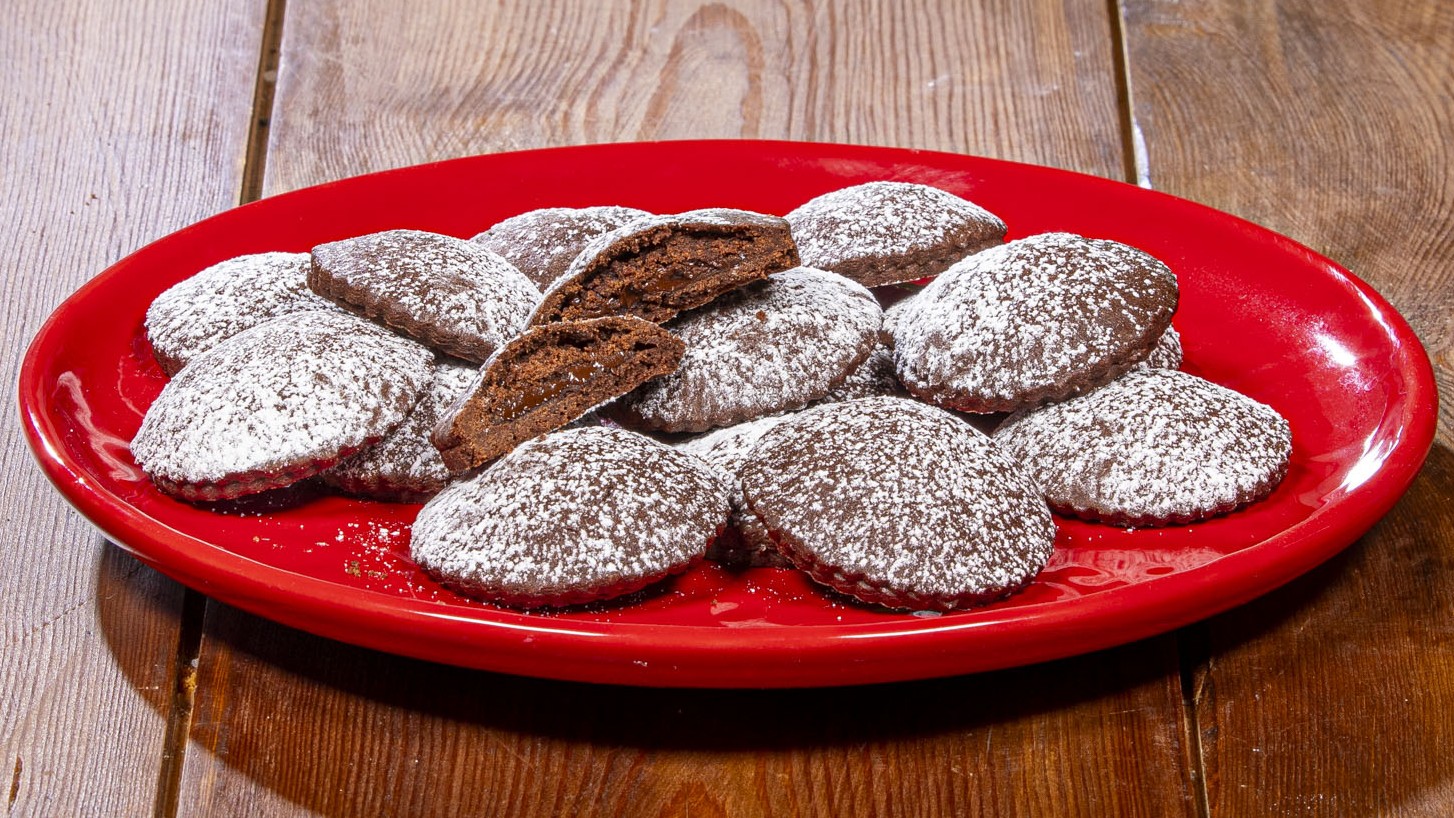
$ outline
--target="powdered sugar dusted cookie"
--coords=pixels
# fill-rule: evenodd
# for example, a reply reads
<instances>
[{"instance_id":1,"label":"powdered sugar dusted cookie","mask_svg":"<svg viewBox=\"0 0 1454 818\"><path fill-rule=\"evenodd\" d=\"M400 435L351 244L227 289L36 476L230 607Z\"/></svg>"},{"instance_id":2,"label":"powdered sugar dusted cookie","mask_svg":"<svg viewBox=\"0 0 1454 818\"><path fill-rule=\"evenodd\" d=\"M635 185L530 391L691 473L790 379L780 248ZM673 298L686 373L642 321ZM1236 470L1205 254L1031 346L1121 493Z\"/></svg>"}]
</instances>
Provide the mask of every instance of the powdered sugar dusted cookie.
<instances>
[{"instance_id":1,"label":"powdered sugar dusted cookie","mask_svg":"<svg viewBox=\"0 0 1454 818\"><path fill-rule=\"evenodd\" d=\"M484 361L495 349L521 332L540 295L534 285L503 258L481 245L447 236L414 230L392 230L320 245L313 249L308 285L316 292L353 311L363 314L444 353L479 363Z\"/></svg>"},{"instance_id":2,"label":"powdered sugar dusted cookie","mask_svg":"<svg viewBox=\"0 0 1454 818\"><path fill-rule=\"evenodd\" d=\"M896 375L892 348L880 341L872 350L867 358L850 372L843 382L831 390L820 401L825 402L839 402L874 396L904 396L905 392Z\"/></svg>"},{"instance_id":3,"label":"powdered sugar dusted cookie","mask_svg":"<svg viewBox=\"0 0 1454 818\"><path fill-rule=\"evenodd\" d=\"M672 371L683 357L683 342L656 324L629 316L609 316L581 321L564 321L533 327L497 351L484 366L477 381L464 396L445 411L432 438L451 472L462 472L496 459L524 440L565 426L600 404L627 393L649 379Z\"/></svg>"},{"instance_id":4,"label":"powdered sugar dusted cookie","mask_svg":"<svg viewBox=\"0 0 1454 818\"><path fill-rule=\"evenodd\" d=\"M312 311L281 317L229 338L191 361L165 388L149 408L131 446L136 461L160 489L185 499L204 501L228 499L294 483L332 466L340 459L382 438L401 422L428 385L432 353L416 343L341 311Z\"/></svg>"},{"instance_id":5,"label":"powdered sugar dusted cookie","mask_svg":"<svg viewBox=\"0 0 1454 818\"><path fill-rule=\"evenodd\" d=\"M444 490L421 510L412 528L411 552L416 562L439 581L462 592L507 605L529 607L574 605L632 592L692 566L725 523L728 514L727 485L702 461L622 428L588 427L557 432L526 442L483 471Z\"/></svg>"},{"instance_id":6,"label":"powdered sugar dusted cookie","mask_svg":"<svg viewBox=\"0 0 1454 818\"><path fill-rule=\"evenodd\" d=\"M443 488L450 476L439 451L429 439L444 411L468 392L478 375L478 367L452 359L435 362L430 385L404 421L391 433L377 443L347 458L321 475L324 482L350 494L377 499L404 502L422 502Z\"/></svg>"},{"instance_id":7,"label":"powdered sugar dusted cookie","mask_svg":"<svg viewBox=\"0 0 1454 818\"><path fill-rule=\"evenodd\" d=\"M1068 514L1125 525L1184 523L1226 512L1269 494L1284 476L1291 451L1290 425L1272 408L1226 388L1179 371L1147 368L1136 370L1086 395L1013 415L996 431L995 440L1037 479L1053 508Z\"/></svg>"},{"instance_id":8,"label":"powdered sugar dusted cookie","mask_svg":"<svg viewBox=\"0 0 1454 818\"><path fill-rule=\"evenodd\" d=\"M818 196L786 215L805 265L830 270L871 287L935 276L966 256L1002 242L1007 232L1004 222L981 207L941 189L914 183L878 181L852 186Z\"/></svg>"},{"instance_id":9,"label":"powdered sugar dusted cookie","mask_svg":"<svg viewBox=\"0 0 1454 818\"><path fill-rule=\"evenodd\" d=\"M148 308L145 320L147 336L159 365L169 375L174 375L192 358L233 335L282 315L313 310L336 310L337 306L307 289L307 277L310 261L307 253L271 252L241 256L220 262L176 284L159 295Z\"/></svg>"},{"instance_id":10,"label":"powdered sugar dusted cookie","mask_svg":"<svg viewBox=\"0 0 1454 818\"><path fill-rule=\"evenodd\" d=\"M822 405L797 414L763 435L740 476L746 503L761 519L782 552L817 581L865 601L896 608L946 610L997 599L1029 583L1051 555L1056 526L1037 488L990 440L948 412L910 400L880 397Z\"/></svg>"},{"instance_id":11,"label":"powdered sugar dusted cookie","mask_svg":"<svg viewBox=\"0 0 1454 818\"><path fill-rule=\"evenodd\" d=\"M582 208L553 207L533 210L504 220L470 239L497 253L513 264L543 291L561 277L574 259L592 238L653 214L633 208L616 206L594 206Z\"/></svg>"},{"instance_id":12,"label":"powdered sugar dusted cookie","mask_svg":"<svg viewBox=\"0 0 1454 818\"><path fill-rule=\"evenodd\" d=\"M800 267L734 291L699 309L680 316L668 326L685 344L687 350L677 371L647 383L611 407L611 415L626 424L670 432L707 430L795 408L824 396L868 356L878 338L882 311L867 289L836 274Z\"/></svg>"},{"instance_id":13,"label":"powdered sugar dusted cookie","mask_svg":"<svg viewBox=\"0 0 1454 818\"><path fill-rule=\"evenodd\" d=\"M761 418L712 431L675 444L676 448L700 458L720 471L731 488L731 528L707 551L707 558L727 565L784 567L790 564L777 550L761 521L745 506L740 485L740 474L761 436L792 415L780 414Z\"/></svg>"},{"instance_id":14,"label":"powdered sugar dusted cookie","mask_svg":"<svg viewBox=\"0 0 1454 818\"><path fill-rule=\"evenodd\" d=\"M1180 369L1183 359L1183 349L1179 334L1174 327L1168 327L1141 365L1149 367L1168 369Z\"/></svg>"},{"instance_id":15,"label":"powdered sugar dusted cookie","mask_svg":"<svg viewBox=\"0 0 1454 818\"><path fill-rule=\"evenodd\" d=\"M661 324L680 312L698 307L731 290L798 264L798 254L784 219L748 211L714 208L642 219L592 239L571 264L566 273L547 290L529 323L537 325L562 320L577 320L608 315L630 315Z\"/></svg>"},{"instance_id":16,"label":"powdered sugar dusted cookie","mask_svg":"<svg viewBox=\"0 0 1454 818\"><path fill-rule=\"evenodd\" d=\"M944 407L973 412L1007 411L1067 397L1107 382L1144 360L1167 328L1177 305L1178 291L1174 275L1158 260L1127 245L1060 232L1029 237L980 252L951 267L895 312L892 327L897 375L912 395Z\"/></svg>"}]
</instances>

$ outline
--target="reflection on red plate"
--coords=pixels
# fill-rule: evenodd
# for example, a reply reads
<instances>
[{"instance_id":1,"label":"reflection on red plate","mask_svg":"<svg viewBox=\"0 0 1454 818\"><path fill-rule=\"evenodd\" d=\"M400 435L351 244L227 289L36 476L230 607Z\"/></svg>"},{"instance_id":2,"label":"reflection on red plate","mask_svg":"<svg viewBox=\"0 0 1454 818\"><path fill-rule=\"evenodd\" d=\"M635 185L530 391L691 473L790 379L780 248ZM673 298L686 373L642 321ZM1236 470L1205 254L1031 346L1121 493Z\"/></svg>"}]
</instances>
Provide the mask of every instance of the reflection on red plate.
<instances>
[{"instance_id":1,"label":"reflection on red plate","mask_svg":"<svg viewBox=\"0 0 1454 818\"><path fill-rule=\"evenodd\" d=\"M340 640L432 660L515 673L591 681L672 686L792 686L864 683L963 673L1033 662L1106 647L1164 631L1239 604L1304 572L1347 545L1384 515L1413 479L1433 439L1436 399L1428 358L1406 324L1375 292L1333 263L1281 236L1203 206L1115 182L1044 168L941 153L805 143L731 141L600 145L473 157L349 179L276 197L218 215L154 243L111 267L61 306L33 341L21 370L20 399L28 439L45 472L71 503L137 558L210 595L269 618ZM663 213L714 205L781 213L826 190L873 179L917 180L958 192L1004 217L1013 237L1064 229L1134 244L1165 260L1179 276L1183 296L1175 324L1183 335L1187 369L1275 406L1293 424L1294 450L1289 475L1271 498L1244 511L1190 526L1130 531L1065 519L1051 564L1026 591L986 608L936 617L886 613L829 598L795 572L763 568L735 575L708 564L626 603L551 615L517 613L458 597L421 575L406 554L415 507L344 499L302 488L218 509L199 509L161 495L138 472L126 446L164 381L143 338L142 319L148 302L167 286L225 257L270 250L305 251L315 244L381 229L411 227L466 237L509 215L538 207L623 204Z\"/></svg>"}]
</instances>

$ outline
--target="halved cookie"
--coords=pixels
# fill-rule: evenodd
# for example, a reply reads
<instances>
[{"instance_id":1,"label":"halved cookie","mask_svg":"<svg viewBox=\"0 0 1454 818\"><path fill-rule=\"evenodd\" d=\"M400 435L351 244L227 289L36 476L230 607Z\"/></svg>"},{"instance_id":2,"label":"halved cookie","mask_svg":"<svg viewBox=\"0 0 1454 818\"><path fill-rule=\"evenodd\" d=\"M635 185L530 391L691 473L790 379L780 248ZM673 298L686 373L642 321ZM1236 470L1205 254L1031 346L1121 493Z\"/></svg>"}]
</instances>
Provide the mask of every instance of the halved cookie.
<instances>
[{"instance_id":1,"label":"halved cookie","mask_svg":"<svg viewBox=\"0 0 1454 818\"><path fill-rule=\"evenodd\" d=\"M592 238L653 214L633 208L616 206L594 206L581 208L554 207L534 210L503 220L470 239L499 254L516 267L540 289L545 290L564 274L572 262Z\"/></svg>"},{"instance_id":2,"label":"halved cookie","mask_svg":"<svg viewBox=\"0 0 1454 818\"><path fill-rule=\"evenodd\" d=\"M658 325L631 316L609 316L587 320L558 322L531 328L499 350L485 365L471 390L446 411L432 437L451 473L463 472L501 456L523 441L566 425L601 403L623 395L649 379L674 370L683 355L683 342Z\"/></svg>"},{"instance_id":3,"label":"halved cookie","mask_svg":"<svg viewBox=\"0 0 1454 818\"><path fill-rule=\"evenodd\" d=\"M1291 452L1291 432L1288 422L1271 407L1198 377L1174 370L1143 367L1083 396L1014 414L995 432L995 441L1024 467L1040 485L1052 507L1066 514L1129 526L1184 523L1224 513L1264 497L1274 489L1286 472Z\"/></svg>"},{"instance_id":4,"label":"halved cookie","mask_svg":"<svg viewBox=\"0 0 1454 818\"><path fill-rule=\"evenodd\" d=\"M495 349L523 330L540 293L526 277L497 254L480 245L452 237L415 230L391 230L319 245L313 249L308 284L313 291L356 313L362 314L446 354L481 364Z\"/></svg>"},{"instance_id":5,"label":"halved cookie","mask_svg":"<svg viewBox=\"0 0 1454 818\"><path fill-rule=\"evenodd\" d=\"M796 414L763 435L741 472L745 503L762 521L781 552L818 582L862 600L900 609L948 610L998 599L1027 584L1048 561L1056 532L1049 509L1032 481L985 436L948 412L912 400L880 397L822 405Z\"/></svg>"},{"instance_id":6,"label":"halved cookie","mask_svg":"<svg viewBox=\"0 0 1454 818\"><path fill-rule=\"evenodd\" d=\"M1166 330L1177 307L1178 289L1174 274L1156 258L1127 245L1063 233L1031 236L980 252L953 266L894 311L892 326L897 376L913 396L947 408L981 413L1009 411L1076 394L1112 380L1145 359Z\"/></svg>"},{"instance_id":7,"label":"halved cookie","mask_svg":"<svg viewBox=\"0 0 1454 818\"><path fill-rule=\"evenodd\" d=\"M565 274L548 289L529 322L533 325L611 315L631 315L661 324L682 311L698 307L735 288L798 264L798 255L784 219L747 211L716 208L639 220L591 240L576 258Z\"/></svg>"},{"instance_id":8,"label":"halved cookie","mask_svg":"<svg viewBox=\"0 0 1454 818\"><path fill-rule=\"evenodd\" d=\"M283 316L234 336L193 359L164 389L149 408L130 447L137 462L162 491L193 501L216 501L285 486L323 471L350 454L381 439L402 421L427 386L433 354L423 346L343 311L314 311Z\"/></svg>"},{"instance_id":9,"label":"halved cookie","mask_svg":"<svg viewBox=\"0 0 1454 818\"><path fill-rule=\"evenodd\" d=\"M836 274L800 267L769 276L675 319L667 327L685 343L686 351L678 369L641 387L610 407L610 415L627 425L668 432L697 431L733 424L799 407L828 393L868 356L878 339L883 311L867 289Z\"/></svg>"},{"instance_id":10,"label":"halved cookie","mask_svg":"<svg viewBox=\"0 0 1454 818\"><path fill-rule=\"evenodd\" d=\"M635 433L618 428L588 427L556 432L524 443L480 473L450 486L423 507L413 525L410 548L414 561L439 581L458 591L502 604L526 608L575 605L630 593L685 570L700 559L725 522L728 514L727 487L703 462Z\"/></svg>"},{"instance_id":11,"label":"halved cookie","mask_svg":"<svg viewBox=\"0 0 1454 818\"><path fill-rule=\"evenodd\" d=\"M1003 242L1007 227L1001 219L977 205L942 189L915 183L879 181L842 188L816 197L786 215L804 264L837 273L870 287L904 282L937 275L966 256Z\"/></svg>"}]
</instances>

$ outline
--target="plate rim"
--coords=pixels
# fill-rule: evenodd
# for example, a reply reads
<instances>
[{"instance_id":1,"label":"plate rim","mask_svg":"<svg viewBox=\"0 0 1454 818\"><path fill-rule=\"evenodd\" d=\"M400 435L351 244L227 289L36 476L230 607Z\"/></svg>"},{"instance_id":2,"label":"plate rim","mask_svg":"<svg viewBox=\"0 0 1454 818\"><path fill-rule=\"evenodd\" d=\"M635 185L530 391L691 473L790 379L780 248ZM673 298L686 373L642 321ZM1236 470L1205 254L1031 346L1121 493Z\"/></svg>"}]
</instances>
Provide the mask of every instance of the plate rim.
<instances>
[{"instance_id":1,"label":"plate rim","mask_svg":"<svg viewBox=\"0 0 1454 818\"><path fill-rule=\"evenodd\" d=\"M149 242L90 279L56 307L29 343L21 364L17 388L23 435L42 471L65 499L113 541L155 569L221 601L284 624L341 641L416 658L522 675L652 686L717 687L793 687L871 683L971 673L1044 661L1124 644L1212 616L1274 589L1345 549L1390 510L1415 479L1433 443L1437 422L1437 392L1428 355L1405 319L1377 291L1348 270L1298 242L1239 217L1177 196L1075 171L963 154L905 148L775 140L673 140L587 144L476 155L374 172L299 189L226 210ZM1401 434L1381 466L1365 483L1267 539L1192 568L1076 598L1019 606L1004 612L971 611L948 619L732 628L686 624L558 620L520 612L484 608L489 618L452 616L447 606L356 589L254 560L165 525L94 482L60 442L40 380L42 355L72 309L155 248L180 234L235 219L239 211L278 206L279 200L324 195L333 187L484 160L497 161L523 155L659 148L789 154L896 155L907 161L990 163L1021 173L1075 176L1077 182L1131 189L1168 207L1191 208L1303 257L1353 289L1376 310L1399 349L1398 369L1409 388L1398 402L1385 404L1378 431L1395 422ZM907 635L931 655L918 664L868 663L864 642ZM1006 638L1004 624L1029 617L1050 637L1027 647ZM1194 609L1170 603L1182 589L1224 592ZM391 647L356 636L363 629L391 634ZM996 654L966 657L960 651L967 640ZM1357 532L1353 537L1326 537L1329 528ZM457 655L460 645L495 649Z\"/></svg>"}]
</instances>

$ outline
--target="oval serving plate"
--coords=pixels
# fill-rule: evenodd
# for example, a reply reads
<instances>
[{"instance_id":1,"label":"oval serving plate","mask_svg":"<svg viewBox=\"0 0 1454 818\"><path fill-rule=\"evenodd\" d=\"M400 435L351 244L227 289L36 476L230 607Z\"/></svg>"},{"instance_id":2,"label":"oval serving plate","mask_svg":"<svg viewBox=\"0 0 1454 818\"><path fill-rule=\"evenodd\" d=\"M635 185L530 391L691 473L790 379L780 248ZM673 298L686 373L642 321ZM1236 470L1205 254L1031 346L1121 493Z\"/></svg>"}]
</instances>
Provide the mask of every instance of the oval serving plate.
<instances>
[{"instance_id":1,"label":"oval serving plate","mask_svg":"<svg viewBox=\"0 0 1454 818\"><path fill-rule=\"evenodd\" d=\"M941 153L825 144L745 141L603 144L481 156L362 176L282 195L220 214L155 242L109 268L66 301L37 334L21 367L20 404L28 441L45 472L64 496L107 535L145 563L219 600L312 633L399 654L502 672L598 682L669 686L774 687L867 683L957 674L1025 664L1108 647L1168 630L1238 605L1301 574L1351 543L1387 512L1415 476L1433 439L1437 402L1428 358L1406 323L1377 293L1337 265L1290 240L1216 210L1121 183L1047 168ZM516 213L540 207L622 204L662 213L720 205L781 214L821 192L873 179L918 181L957 192L1005 218L1012 238L1057 229L1124 241L1160 257L1179 275L1183 299L1174 323L1184 337L1186 369L1271 404L1291 421L1295 445L1288 476L1269 499L1232 515L1188 526L1132 531L1062 519L1052 562L1026 591L988 607L931 618L859 608L825 596L797 573L771 568L732 573L707 564L627 603L561 614L520 613L461 598L425 578L407 557L409 523L419 507L319 496L263 501L223 515L176 501L157 492L133 464L127 445L164 382L141 329L146 306L164 288L226 257L271 250L305 251L315 244L384 229L417 228L466 237Z\"/></svg>"}]
</instances>

